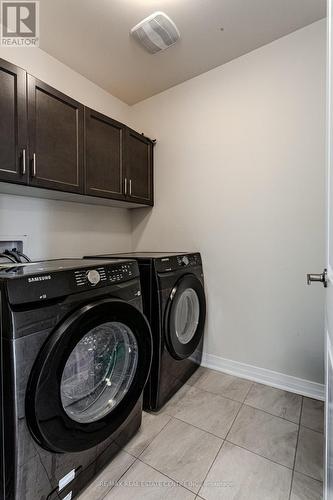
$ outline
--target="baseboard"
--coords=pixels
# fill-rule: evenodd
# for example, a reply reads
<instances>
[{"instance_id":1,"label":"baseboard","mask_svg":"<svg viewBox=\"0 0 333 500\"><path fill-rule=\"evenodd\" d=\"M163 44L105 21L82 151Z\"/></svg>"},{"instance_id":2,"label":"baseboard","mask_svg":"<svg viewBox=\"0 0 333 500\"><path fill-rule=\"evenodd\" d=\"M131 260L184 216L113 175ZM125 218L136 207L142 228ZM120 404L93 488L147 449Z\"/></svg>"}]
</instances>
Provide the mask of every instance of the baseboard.
<instances>
[{"instance_id":1,"label":"baseboard","mask_svg":"<svg viewBox=\"0 0 333 500\"><path fill-rule=\"evenodd\" d=\"M257 367L243 363L222 358L205 352L203 355L202 365L208 368L212 369L260 383L319 400L325 400L325 386L321 384L262 368Z\"/></svg>"}]
</instances>

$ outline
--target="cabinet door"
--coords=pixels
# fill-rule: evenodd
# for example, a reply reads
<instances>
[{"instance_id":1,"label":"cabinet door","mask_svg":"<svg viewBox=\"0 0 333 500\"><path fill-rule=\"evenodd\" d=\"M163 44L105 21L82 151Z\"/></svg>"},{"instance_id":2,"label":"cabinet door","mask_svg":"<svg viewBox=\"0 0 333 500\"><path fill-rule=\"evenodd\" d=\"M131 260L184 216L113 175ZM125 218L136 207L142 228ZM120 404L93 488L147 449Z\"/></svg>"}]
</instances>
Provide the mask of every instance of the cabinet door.
<instances>
[{"instance_id":1,"label":"cabinet door","mask_svg":"<svg viewBox=\"0 0 333 500\"><path fill-rule=\"evenodd\" d=\"M26 128L27 124L26 107L26 75L25 71L0 59L0 180L5 181L19 183L25 183L27 179L27 151Z\"/></svg>"},{"instance_id":2,"label":"cabinet door","mask_svg":"<svg viewBox=\"0 0 333 500\"><path fill-rule=\"evenodd\" d=\"M124 126L120 123L93 110L85 107L85 192L90 195L116 199L124 199L123 154L123 150Z\"/></svg>"},{"instance_id":3,"label":"cabinet door","mask_svg":"<svg viewBox=\"0 0 333 500\"><path fill-rule=\"evenodd\" d=\"M125 152L126 154L126 187L127 199L134 202L141 203L149 205L153 205L153 143L147 138L130 129L127 129L126 134Z\"/></svg>"},{"instance_id":4,"label":"cabinet door","mask_svg":"<svg viewBox=\"0 0 333 500\"><path fill-rule=\"evenodd\" d=\"M83 192L83 105L29 75L28 76L28 115L30 162L30 185L70 192Z\"/></svg>"}]
</instances>

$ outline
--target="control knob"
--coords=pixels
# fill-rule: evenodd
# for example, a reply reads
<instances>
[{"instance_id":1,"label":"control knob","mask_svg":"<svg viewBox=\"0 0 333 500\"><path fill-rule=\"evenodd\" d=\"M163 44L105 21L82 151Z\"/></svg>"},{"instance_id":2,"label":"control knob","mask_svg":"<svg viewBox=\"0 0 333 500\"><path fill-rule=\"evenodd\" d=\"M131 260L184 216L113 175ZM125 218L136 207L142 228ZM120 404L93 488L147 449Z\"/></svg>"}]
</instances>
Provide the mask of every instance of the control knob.
<instances>
[{"instance_id":1,"label":"control knob","mask_svg":"<svg viewBox=\"0 0 333 500\"><path fill-rule=\"evenodd\" d=\"M189 265L189 261L190 262L188 257L187 256L183 256L181 260L182 265L185 266Z\"/></svg>"},{"instance_id":2,"label":"control knob","mask_svg":"<svg viewBox=\"0 0 333 500\"><path fill-rule=\"evenodd\" d=\"M100 273L96 270L91 270L87 272L87 279L91 285L97 285L100 281L101 280Z\"/></svg>"}]
</instances>

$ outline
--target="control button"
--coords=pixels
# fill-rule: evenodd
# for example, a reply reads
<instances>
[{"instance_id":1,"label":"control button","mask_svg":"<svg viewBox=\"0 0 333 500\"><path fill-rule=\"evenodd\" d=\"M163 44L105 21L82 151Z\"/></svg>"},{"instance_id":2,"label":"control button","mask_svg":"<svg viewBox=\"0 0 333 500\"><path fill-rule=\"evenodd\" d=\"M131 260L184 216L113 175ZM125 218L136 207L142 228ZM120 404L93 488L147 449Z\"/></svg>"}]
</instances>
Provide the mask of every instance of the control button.
<instances>
[{"instance_id":1,"label":"control button","mask_svg":"<svg viewBox=\"0 0 333 500\"><path fill-rule=\"evenodd\" d=\"M182 264L182 265L186 266L189 265L189 261L190 262L187 256L183 256L181 260Z\"/></svg>"},{"instance_id":2,"label":"control button","mask_svg":"<svg viewBox=\"0 0 333 500\"><path fill-rule=\"evenodd\" d=\"M87 278L90 284L95 285L97 285L100 281L101 280L100 273L96 270L91 270L87 272Z\"/></svg>"}]
</instances>

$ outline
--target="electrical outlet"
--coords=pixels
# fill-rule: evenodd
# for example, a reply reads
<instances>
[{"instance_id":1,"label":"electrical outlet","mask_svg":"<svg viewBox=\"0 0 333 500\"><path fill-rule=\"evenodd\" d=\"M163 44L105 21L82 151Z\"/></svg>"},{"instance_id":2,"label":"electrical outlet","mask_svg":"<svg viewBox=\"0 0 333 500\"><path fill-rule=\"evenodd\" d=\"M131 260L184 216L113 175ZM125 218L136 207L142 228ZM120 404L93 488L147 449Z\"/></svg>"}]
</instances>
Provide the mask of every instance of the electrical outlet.
<instances>
[{"instance_id":1,"label":"electrical outlet","mask_svg":"<svg viewBox=\"0 0 333 500\"><path fill-rule=\"evenodd\" d=\"M0 233L0 253L6 252L4 251L7 250L11 250L15 248L21 253L25 253L25 249L27 245L27 235L1 235ZM4 262L8 263L8 260L0 257L0 262Z\"/></svg>"}]
</instances>

